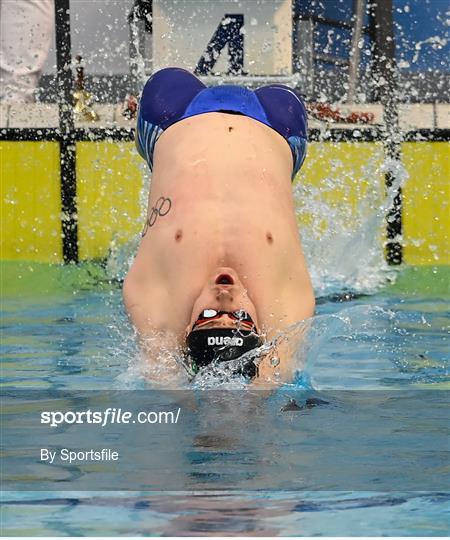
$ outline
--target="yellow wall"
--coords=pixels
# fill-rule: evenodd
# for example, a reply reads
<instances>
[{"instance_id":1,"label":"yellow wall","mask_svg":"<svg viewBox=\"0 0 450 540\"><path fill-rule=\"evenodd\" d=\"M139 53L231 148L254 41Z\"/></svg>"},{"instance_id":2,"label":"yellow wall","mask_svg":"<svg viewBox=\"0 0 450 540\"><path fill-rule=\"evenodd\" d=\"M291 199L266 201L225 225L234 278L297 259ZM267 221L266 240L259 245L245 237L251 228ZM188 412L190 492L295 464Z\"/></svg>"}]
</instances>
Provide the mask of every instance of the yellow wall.
<instances>
[{"instance_id":1,"label":"yellow wall","mask_svg":"<svg viewBox=\"0 0 450 540\"><path fill-rule=\"evenodd\" d=\"M2 258L10 260L33 260L47 262L62 262L61 215L58 142L0 142L1 166ZM142 228L144 217L140 215L139 199L144 179L144 162L138 157L132 142L81 142L76 145L79 254L81 260L104 258L113 245L119 246L138 233ZM415 142L402 144L403 161L409 177L403 189L404 261L411 264L449 264L449 144L436 142ZM364 201L381 201L384 193L384 180L381 168L383 161L382 143L310 143L307 160L299 176L306 189L316 190L317 200L325 202L326 207L338 210L344 223L351 223L356 208ZM312 220L307 208L299 219L304 225ZM322 227L326 229L328 216L323 215Z\"/></svg>"},{"instance_id":2,"label":"yellow wall","mask_svg":"<svg viewBox=\"0 0 450 540\"><path fill-rule=\"evenodd\" d=\"M450 201L449 193L450 181L449 158L449 143L443 142L412 142L403 144L402 152L404 164L409 176L403 191L403 220L404 254L405 261L411 264L450 264L449 250L450 236Z\"/></svg>"},{"instance_id":3,"label":"yellow wall","mask_svg":"<svg viewBox=\"0 0 450 540\"><path fill-rule=\"evenodd\" d=\"M308 193L308 203L314 202L317 209L323 202L324 207L319 222L316 209L314 209L315 217L307 206L300 207L299 218L300 224L308 226L313 222L318 229L323 231L327 229L334 209L339 216L339 223L345 226L346 230L352 230L356 211L363 201L368 199L377 201L378 205L382 201L384 192L384 179L381 169L384 157L382 144L369 142L355 143L344 142L340 143L311 143L308 148L307 158L300 172L297 176L296 182L301 182L304 187L304 191Z\"/></svg>"},{"instance_id":4,"label":"yellow wall","mask_svg":"<svg viewBox=\"0 0 450 540\"><path fill-rule=\"evenodd\" d=\"M139 199L143 184L143 172L145 164L135 150L134 143L94 142L79 142L77 146L76 163L79 252L80 260L104 258L112 248L125 243L143 228L144 219L140 217Z\"/></svg>"},{"instance_id":5,"label":"yellow wall","mask_svg":"<svg viewBox=\"0 0 450 540\"><path fill-rule=\"evenodd\" d=\"M60 180L59 171L59 144L55 142L1 142L0 143L0 202L2 227L1 238L1 259L58 262L62 261L61 214Z\"/></svg>"}]
</instances>

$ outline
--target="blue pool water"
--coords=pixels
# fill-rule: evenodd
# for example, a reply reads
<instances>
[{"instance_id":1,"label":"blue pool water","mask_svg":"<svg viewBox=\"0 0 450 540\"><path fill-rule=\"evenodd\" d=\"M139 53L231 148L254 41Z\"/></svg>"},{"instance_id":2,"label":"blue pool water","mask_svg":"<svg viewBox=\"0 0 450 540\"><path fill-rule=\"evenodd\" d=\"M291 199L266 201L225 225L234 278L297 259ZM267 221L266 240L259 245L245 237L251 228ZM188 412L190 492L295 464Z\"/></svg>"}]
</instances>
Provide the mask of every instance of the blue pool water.
<instances>
[{"instance_id":1,"label":"blue pool water","mask_svg":"<svg viewBox=\"0 0 450 540\"><path fill-rule=\"evenodd\" d=\"M376 294L353 297L336 293L320 299L305 350L298 353L298 366L304 368L294 383L277 389L251 414L243 405L249 390L238 385L232 392L241 394L240 404L221 403L222 412L210 411L203 424L190 424L190 431L179 432L187 462L186 478L179 476L165 489L132 491L127 483L114 491L6 491L3 495L2 523L4 535L197 535L206 534L271 535L449 535L449 495L445 480L448 469L449 431L447 411L449 381L448 268L405 269L394 284L380 289ZM15 403L18 412L35 390L66 392L81 390L143 390L156 393L145 379L137 361L137 349L121 303L120 284L107 281L101 268L94 265L67 268L13 264L4 266L3 335L2 374L4 389L17 391L24 403ZM405 482L405 470L390 468L387 482L362 466L369 455L375 468L401 454L410 471ZM301 406L299 410L282 412L283 407L293 395L300 406L308 396L315 396L317 406ZM398 449L396 433L405 430L409 447ZM206 422L216 420L214 437L204 435ZM183 391L196 395L206 391L186 383ZM350 449L347 465L336 454L343 448ZM348 466L348 473L334 479L333 473ZM390 429L398 415L404 423ZM304 483L297 481L304 467ZM372 455L371 443L378 446Z\"/></svg>"}]
</instances>

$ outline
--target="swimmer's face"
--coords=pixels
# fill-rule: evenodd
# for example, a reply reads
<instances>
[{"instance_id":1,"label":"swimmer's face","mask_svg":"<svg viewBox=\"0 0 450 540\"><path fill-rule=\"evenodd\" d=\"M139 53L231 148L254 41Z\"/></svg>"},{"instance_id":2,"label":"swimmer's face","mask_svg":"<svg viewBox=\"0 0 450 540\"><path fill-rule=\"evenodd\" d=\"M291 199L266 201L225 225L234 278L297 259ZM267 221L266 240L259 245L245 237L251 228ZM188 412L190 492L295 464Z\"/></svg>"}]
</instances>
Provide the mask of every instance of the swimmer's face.
<instances>
[{"instance_id":1,"label":"swimmer's face","mask_svg":"<svg viewBox=\"0 0 450 540\"><path fill-rule=\"evenodd\" d=\"M209 278L195 302L193 306L189 323L186 329L186 334L192 331L194 325L200 313L206 309L214 309L218 311L232 312L242 310L246 311L251 317L258 329L259 327L256 312L256 308L248 296L247 292L242 283L234 271L229 268L221 268ZM241 325L239 321L225 314L210 321L205 321L195 329L222 328L235 328Z\"/></svg>"}]
</instances>

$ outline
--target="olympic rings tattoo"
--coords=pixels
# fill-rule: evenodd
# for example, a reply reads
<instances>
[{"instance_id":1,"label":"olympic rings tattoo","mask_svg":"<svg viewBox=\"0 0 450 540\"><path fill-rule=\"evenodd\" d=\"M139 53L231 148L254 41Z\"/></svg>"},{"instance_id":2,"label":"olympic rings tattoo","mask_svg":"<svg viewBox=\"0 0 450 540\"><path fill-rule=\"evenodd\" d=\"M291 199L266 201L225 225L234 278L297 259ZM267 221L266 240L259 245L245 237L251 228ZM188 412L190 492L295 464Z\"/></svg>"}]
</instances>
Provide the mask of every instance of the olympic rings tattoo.
<instances>
[{"instance_id":1,"label":"olympic rings tattoo","mask_svg":"<svg viewBox=\"0 0 450 540\"><path fill-rule=\"evenodd\" d=\"M141 237L144 237L147 232L149 227L152 227L155 223L158 217L162 217L168 214L171 208L172 204L171 199L161 196L156 202L154 206L151 210L145 224L144 229L141 234Z\"/></svg>"}]
</instances>

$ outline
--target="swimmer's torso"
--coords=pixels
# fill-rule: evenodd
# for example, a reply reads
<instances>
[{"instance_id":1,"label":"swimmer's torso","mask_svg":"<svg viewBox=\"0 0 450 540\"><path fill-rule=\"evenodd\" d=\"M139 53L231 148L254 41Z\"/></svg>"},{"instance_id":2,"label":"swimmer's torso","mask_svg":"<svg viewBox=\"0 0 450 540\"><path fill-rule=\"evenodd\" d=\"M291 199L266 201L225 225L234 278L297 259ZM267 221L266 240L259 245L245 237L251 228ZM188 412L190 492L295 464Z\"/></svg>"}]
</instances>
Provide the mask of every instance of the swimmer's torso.
<instances>
[{"instance_id":1,"label":"swimmer's torso","mask_svg":"<svg viewBox=\"0 0 450 540\"><path fill-rule=\"evenodd\" d=\"M190 318L192 306L208 276L216 267L231 267L237 272L257 310L264 327L279 329L311 315L313 308L313 294L299 238L291 189L292 155L287 142L275 131L259 122L241 115L218 113L208 113L181 120L164 132L156 144L148 214L149 221L127 281L140 289L141 312L148 312L153 324L181 334ZM151 208L160 208L160 215Z\"/></svg>"}]
</instances>

